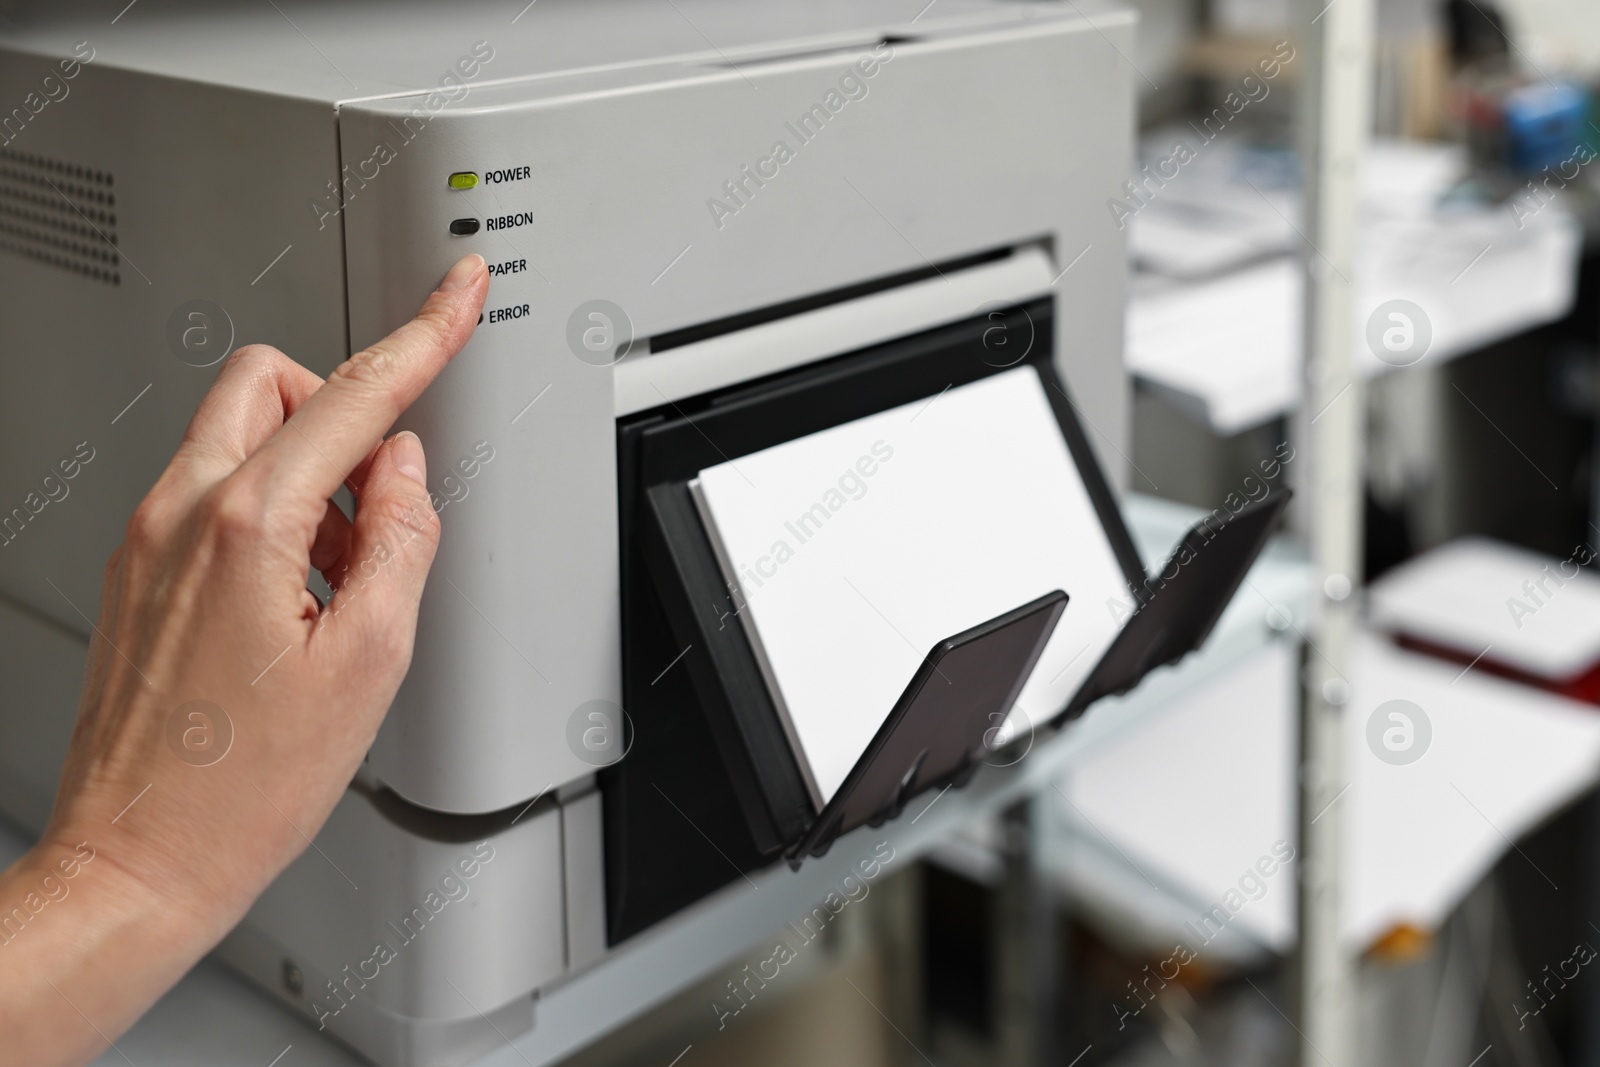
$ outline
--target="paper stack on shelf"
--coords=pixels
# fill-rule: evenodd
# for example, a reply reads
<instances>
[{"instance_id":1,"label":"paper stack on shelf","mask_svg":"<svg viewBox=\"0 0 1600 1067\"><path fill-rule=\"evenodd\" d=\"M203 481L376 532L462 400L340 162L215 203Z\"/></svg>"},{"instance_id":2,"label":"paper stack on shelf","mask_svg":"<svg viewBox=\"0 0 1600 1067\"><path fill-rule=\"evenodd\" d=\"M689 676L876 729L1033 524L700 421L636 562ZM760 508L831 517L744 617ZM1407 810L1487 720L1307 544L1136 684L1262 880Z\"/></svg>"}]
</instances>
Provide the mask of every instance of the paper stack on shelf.
<instances>
[{"instance_id":1,"label":"paper stack on shelf","mask_svg":"<svg viewBox=\"0 0 1600 1067\"><path fill-rule=\"evenodd\" d=\"M1205 958L1236 961L1289 948L1294 941L1295 887L1293 870L1284 870L1281 842L1294 844L1295 716L1293 647L1280 643L1084 755L1059 785L1058 829L1049 848L1052 871L1085 910L1120 935L1168 951L1176 938ZM1399 923L1434 930L1516 839L1600 780L1600 714L1570 699L1404 650L1370 634L1359 643L1352 667L1352 698L1347 710L1346 791L1338 798L1345 842L1344 932L1353 948L1364 948ZM1401 763L1382 738L1392 728L1407 734L1421 756ZM1410 725L1388 717L1398 710Z\"/></svg>"},{"instance_id":2,"label":"paper stack on shelf","mask_svg":"<svg viewBox=\"0 0 1600 1067\"><path fill-rule=\"evenodd\" d=\"M1291 252L1299 246L1299 196L1272 183L1283 167L1274 154L1256 155L1217 144L1161 188L1128 220L1131 255L1144 274L1136 277L1128 307L1126 360L1130 370L1221 435L1234 435L1290 410L1301 400L1301 266ZM1367 323L1389 301L1406 300L1422 309L1427 321L1408 327L1432 335L1420 362L1446 360L1567 314L1575 297L1581 233L1576 222L1554 205L1522 219L1502 207L1439 206L1464 169L1459 151L1450 147L1379 141L1364 156L1361 230L1356 278L1353 360L1367 378L1409 363L1406 357L1379 359L1367 342ZM1260 157L1269 161L1254 177L1250 166Z\"/></svg>"},{"instance_id":3,"label":"paper stack on shelf","mask_svg":"<svg viewBox=\"0 0 1600 1067\"><path fill-rule=\"evenodd\" d=\"M1385 574L1368 592L1372 625L1457 659L1508 673L1591 700L1598 694L1590 678L1600 667L1600 576L1583 566L1596 558L1589 545L1578 545L1566 559L1545 556L1486 538L1461 538L1415 558Z\"/></svg>"}]
</instances>

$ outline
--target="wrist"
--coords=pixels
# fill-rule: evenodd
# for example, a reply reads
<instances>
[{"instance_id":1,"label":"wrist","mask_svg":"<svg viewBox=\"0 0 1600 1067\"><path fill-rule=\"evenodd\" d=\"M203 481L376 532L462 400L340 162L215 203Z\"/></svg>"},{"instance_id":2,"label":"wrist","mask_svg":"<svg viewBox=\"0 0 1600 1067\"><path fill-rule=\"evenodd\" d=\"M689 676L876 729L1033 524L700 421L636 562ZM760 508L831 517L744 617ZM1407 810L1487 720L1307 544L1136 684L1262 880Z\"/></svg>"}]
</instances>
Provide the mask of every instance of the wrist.
<instances>
[{"instance_id":1,"label":"wrist","mask_svg":"<svg viewBox=\"0 0 1600 1067\"><path fill-rule=\"evenodd\" d=\"M47 1065L85 1062L129 1025L192 966L208 947L187 927L182 911L153 897L146 888L89 846L48 836L0 875L0 1031L8 1036L0 1062Z\"/></svg>"},{"instance_id":2,"label":"wrist","mask_svg":"<svg viewBox=\"0 0 1600 1067\"><path fill-rule=\"evenodd\" d=\"M267 807L274 820L259 819L263 805L254 790L246 797L234 781L210 790L203 809L161 780L144 795L132 788L120 789L114 802L104 802L104 790L85 790L59 804L54 818L29 861L42 874L75 856L93 856L80 864L79 883L92 872L98 885L141 908L156 921L172 923L174 936L200 944L205 952L227 933L295 851L285 832L293 829ZM228 838L252 842L249 849L231 847ZM124 802L125 795L135 795L135 805Z\"/></svg>"},{"instance_id":3,"label":"wrist","mask_svg":"<svg viewBox=\"0 0 1600 1067\"><path fill-rule=\"evenodd\" d=\"M182 954L196 961L227 932L243 912L230 901L193 885L143 836L124 834L122 826L107 826L102 819L98 827L71 822L52 826L16 867L21 880L10 892L27 903L30 891L49 901L41 912L71 913L71 922L82 924L84 936L109 944L150 946L164 954Z\"/></svg>"},{"instance_id":4,"label":"wrist","mask_svg":"<svg viewBox=\"0 0 1600 1067\"><path fill-rule=\"evenodd\" d=\"M22 943L46 939L39 932L68 925L78 931L85 942L97 943L114 938L129 920L142 916L148 921L161 913L156 899L140 881L118 866L86 840L72 840L48 834L0 877L0 953Z\"/></svg>"}]
</instances>

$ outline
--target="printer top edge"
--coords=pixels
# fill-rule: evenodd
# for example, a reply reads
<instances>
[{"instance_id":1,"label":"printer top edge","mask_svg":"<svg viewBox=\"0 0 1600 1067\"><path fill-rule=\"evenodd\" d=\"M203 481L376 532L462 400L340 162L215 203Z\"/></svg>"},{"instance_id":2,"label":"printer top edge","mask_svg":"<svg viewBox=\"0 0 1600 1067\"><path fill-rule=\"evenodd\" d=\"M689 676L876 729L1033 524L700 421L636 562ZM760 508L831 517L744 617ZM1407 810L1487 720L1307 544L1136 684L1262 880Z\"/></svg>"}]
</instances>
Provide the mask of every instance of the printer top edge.
<instances>
[{"instance_id":1,"label":"printer top edge","mask_svg":"<svg viewBox=\"0 0 1600 1067\"><path fill-rule=\"evenodd\" d=\"M483 65L484 81L502 83L675 61L687 63L756 62L859 44L883 36L928 36L979 32L1042 18L1076 20L1118 9L1111 3L1021 2L1017 0L944 0L930 11L921 3L907 3L900 17L848 0L801 5L750 5L731 0L682 0L674 6L643 0L536 0L513 19L502 4L479 0L442 7L406 0L404 13L359 0L331 6L307 0L283 0L277 5L217 5L188 0L141 0L108 25L102 5L79 0L17 5L0 29L0 49L45 57L66 56L80 40L96 48L95 67L340 105L429 92L478 42L487 42L495 56Z\"/></svg>"}]
</instances>

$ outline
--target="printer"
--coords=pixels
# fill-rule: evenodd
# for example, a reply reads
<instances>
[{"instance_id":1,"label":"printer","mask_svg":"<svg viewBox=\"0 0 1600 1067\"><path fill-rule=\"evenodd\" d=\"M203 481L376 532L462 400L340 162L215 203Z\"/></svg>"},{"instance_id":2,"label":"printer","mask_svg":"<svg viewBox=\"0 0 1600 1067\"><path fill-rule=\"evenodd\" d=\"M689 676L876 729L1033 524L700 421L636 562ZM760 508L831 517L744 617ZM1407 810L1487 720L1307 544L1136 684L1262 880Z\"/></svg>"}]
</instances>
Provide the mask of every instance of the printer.
<instances>
[{"instance_id":1,"label":"printer","mask_svg":"<svg viewBox=\"0 0 1600 1067\"><path fill-rule=\"evenodd\" d=\"M0 296L9 352L0 389L0 812L27 829L44 825L70 730L101 569L229 350L269 342L320 374L404 321L455 259L479 251L493 272L484 318L465 351L401 421L426 441L443 542L423 599L413 665L360 773L308 852L286 870L218 950L224 961L381 1065L466 1063L536 1025L536 1001L761 873L813 856L820 805L790 751L748 647L715 645L732 582L699 542L682 487L701 469L1022 366L1042 377L1107 530L1125 587L1144 577L1114 504L1123 483L1129 407L1121 356L1125 246L1105 205L1128 177L1134 121L1131 14L1094 4L974 0L746 4L723 0L540 0L536 3L224 5L144 0L111 19L98 3L20 5L0 32Z\"/></svg>"}]
</instances>

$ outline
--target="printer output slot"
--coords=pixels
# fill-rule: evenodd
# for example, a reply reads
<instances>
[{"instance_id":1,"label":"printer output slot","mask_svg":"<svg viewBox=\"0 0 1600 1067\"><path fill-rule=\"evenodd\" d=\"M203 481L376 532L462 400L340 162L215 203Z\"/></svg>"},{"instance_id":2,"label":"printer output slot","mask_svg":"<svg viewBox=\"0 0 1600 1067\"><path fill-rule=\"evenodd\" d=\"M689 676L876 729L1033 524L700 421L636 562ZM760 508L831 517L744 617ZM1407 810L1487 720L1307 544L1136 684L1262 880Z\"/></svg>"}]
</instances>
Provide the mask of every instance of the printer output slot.
<instances>
[{"instance_id":1,"label":"printer output slot","mask_svg":"<svg viewBox=\"0 0 1600 1067\"><path fill-rule=\"evenodd\" d=\"M985 253L942 268L914 271L654 337L651 352L633 354L616 365L614 373L614 411L619 418L711 393L766 376L902 338L994 308L1018 306L1049 294L1056 271L1044 247L1036 245Z\"/></svg>"},{"instance_id":2,"label":"printer output slot","mask_svg":"<svg viewBox=\"0 0 1600 1067\"><path fill-rule=\"evenodd\" d=\"M1013 248L1005 247L973 254L904 272L826 291L821 293L658 334L646 340L645 351L655 354L799 314L854 300L928 279L962 273L970 268L1008 258L1013 254Z\"/></svg>"}]
</instances>

